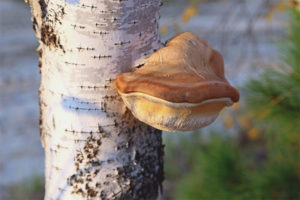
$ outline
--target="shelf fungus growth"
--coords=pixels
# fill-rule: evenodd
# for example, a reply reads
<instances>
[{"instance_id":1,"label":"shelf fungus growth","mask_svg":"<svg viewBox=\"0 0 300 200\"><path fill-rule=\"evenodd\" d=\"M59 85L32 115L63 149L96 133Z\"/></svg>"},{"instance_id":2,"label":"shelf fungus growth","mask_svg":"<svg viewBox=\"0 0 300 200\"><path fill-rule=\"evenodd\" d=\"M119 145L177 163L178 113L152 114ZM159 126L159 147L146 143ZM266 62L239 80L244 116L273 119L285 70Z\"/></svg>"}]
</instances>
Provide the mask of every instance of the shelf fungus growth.
<instances>
[{"instance_id":1,"label":"shelf fungus growth","mask_svg":"<svg viewBox=\"0 0 300 200\"><path fill-rule=\"evenodd\" d=\"M170 40L165 47L157 51L148 58L144 66L132 72L119 75L116 80L116 86L124 102L136 118L158 129L173 132L194 130L211 124L217 117L219 113L225 106L229 106L239 100L239 92L229 84L224 75L224 65L222 55L217 51L211 48L207 42L191 33L183 33L178 36Z\"/></svg>"}]
</instances>

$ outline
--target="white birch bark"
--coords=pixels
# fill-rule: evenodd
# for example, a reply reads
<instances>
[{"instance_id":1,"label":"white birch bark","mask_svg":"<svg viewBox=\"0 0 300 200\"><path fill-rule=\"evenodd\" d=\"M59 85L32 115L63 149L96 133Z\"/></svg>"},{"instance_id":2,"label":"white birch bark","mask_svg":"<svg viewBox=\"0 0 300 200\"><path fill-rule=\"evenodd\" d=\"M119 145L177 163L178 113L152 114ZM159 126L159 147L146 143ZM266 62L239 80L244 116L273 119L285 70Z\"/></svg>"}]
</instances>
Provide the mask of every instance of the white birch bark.
<instances>
[{"instance_id":1,"label":"white birch bark","mask_svg":"<svg viewBox=\"0 0 300 200\"><path fill-rule=\"evenodd\" d=\"M89 199L153 199L157 198L163 178L163 146L160 132L134 119L126 109L114 87L114 79L118 74L129 71L142 64L147 56L160 47L158 35L158 25L160 0L33 0L29 1L32 9L34 26L37 37L40 41L40 65L41 75L40 98L41 120L41 138L46 157L45 166L46 191L45 200L68 199L72 200Z\"/></svg>"}]
</instances>

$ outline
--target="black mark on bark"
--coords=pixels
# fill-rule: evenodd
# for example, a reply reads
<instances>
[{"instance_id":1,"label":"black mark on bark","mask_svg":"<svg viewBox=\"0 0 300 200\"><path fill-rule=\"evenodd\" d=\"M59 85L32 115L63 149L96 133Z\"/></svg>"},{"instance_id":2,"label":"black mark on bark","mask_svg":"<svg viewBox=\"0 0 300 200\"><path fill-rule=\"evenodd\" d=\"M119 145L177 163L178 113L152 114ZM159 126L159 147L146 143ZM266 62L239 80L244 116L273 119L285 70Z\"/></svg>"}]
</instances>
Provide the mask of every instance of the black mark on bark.
<instances>
[{"instance_id":1,"label":"black mark on bark","mask_svg":"<svg viewBox=\"0 0 300 200\"><path fill-rule=\"evenodd\" d=\"M60 42L60 40L53 27L52 27L48 25L43 25L41 29L41 39L44 44L49 47L53 47L58 48L64 51L64 49Z\"/></svg>"}]
</instances>

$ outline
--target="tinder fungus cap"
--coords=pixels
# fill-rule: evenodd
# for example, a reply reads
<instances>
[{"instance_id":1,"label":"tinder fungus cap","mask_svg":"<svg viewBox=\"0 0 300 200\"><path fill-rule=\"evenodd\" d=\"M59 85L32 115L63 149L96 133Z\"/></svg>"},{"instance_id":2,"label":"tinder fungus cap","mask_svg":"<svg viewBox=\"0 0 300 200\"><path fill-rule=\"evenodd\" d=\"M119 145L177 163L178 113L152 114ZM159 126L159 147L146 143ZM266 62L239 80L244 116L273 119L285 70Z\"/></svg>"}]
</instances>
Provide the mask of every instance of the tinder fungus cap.
<instances>
[{"instance_id":1,"label":"tinder fungus cap","mask_svg":"<svg viewBox=\"0 0 300 200\"><path fill-rule=\"evenodd\" d=\"M178 36L170 40L165 47L157 51L149 57L144 66L136 71L119 75L116 80L116 86L126 105L131 111L136 118L156 128L172 132L194 130L208 125L214 121L217 117L219 112L226 106L231 105L239 100L239 92L229 84L224 75L224 64L222 56L219 52L211 48L207 42L191 33L183 33Z\"/></svg>"}]
</instances>

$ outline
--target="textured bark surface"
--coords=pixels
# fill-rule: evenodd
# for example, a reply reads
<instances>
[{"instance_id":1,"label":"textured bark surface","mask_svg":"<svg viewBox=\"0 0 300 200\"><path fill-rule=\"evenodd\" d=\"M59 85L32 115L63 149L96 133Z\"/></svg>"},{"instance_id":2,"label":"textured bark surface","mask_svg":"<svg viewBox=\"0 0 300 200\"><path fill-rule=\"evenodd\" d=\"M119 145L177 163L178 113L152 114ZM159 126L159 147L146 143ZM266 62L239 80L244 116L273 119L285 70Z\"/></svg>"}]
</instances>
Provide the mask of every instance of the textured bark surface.
<instances>
[{"instance_id":1,"label":"textured bark surface","mask_svg":"<svg viewBox=\"0 0 300 200\"><path fill-rule=\"evenodd\" d=\"M41 126L41 139L46 153L46 190L45 199L153 199L157 198L163 179L163 149L161 131L156 130L134 119L126 109L114 87L114 79L118 74L129 71L142 64L147 56L160 47L158 35L158 25L160 0L33 0L29 2L32 8L34 28L39 41L41 81L40 92Z\"/></svg>"}]
</instances>

